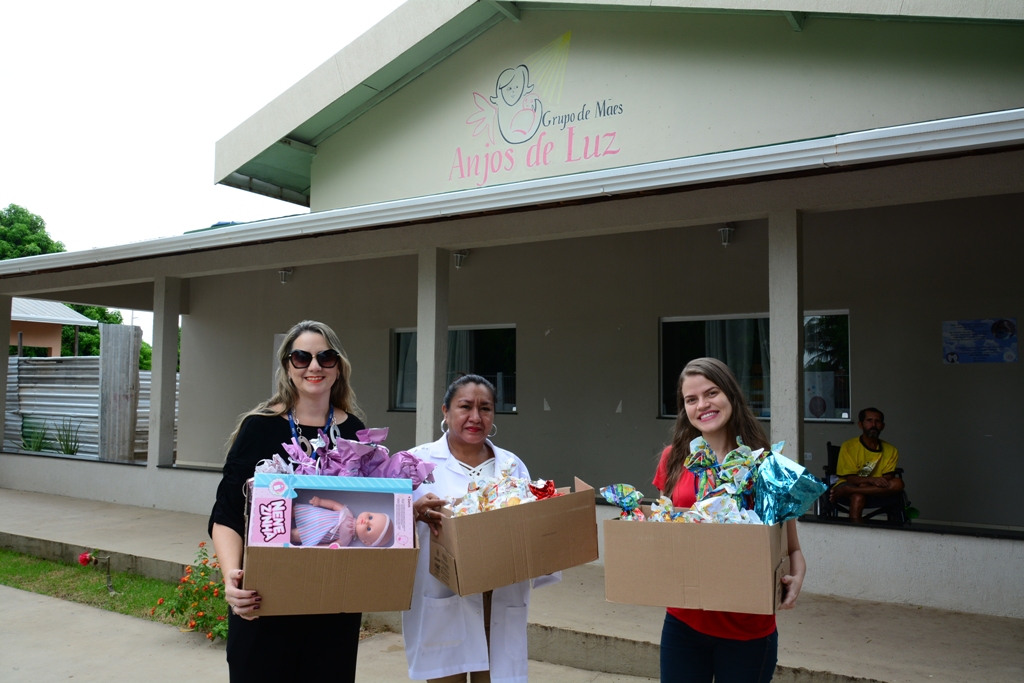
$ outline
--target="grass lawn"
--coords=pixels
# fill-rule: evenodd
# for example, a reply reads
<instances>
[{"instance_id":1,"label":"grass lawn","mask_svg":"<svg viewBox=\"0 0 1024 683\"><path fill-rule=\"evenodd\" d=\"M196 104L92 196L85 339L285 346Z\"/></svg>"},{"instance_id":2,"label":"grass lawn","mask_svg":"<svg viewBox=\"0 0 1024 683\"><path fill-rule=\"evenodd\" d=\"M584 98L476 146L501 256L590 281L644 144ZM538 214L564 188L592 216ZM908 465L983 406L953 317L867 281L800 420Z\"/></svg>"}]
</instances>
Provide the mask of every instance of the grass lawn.
<instances>
[{"instance_id":1,"label":"grass lawn","mask_svg":"<svg viewBox=\"0 0 1024 683\"><path fill-rule=\"evenodd\" d=\"M128 573L112 573L112 583L117 595L110 595L106 586L106 573L104 568L46 560L0 548L0 584L19 589L92 606L135 617L181 626L182 621L158 611L154 617L150 612L160 598L170 599L176 590L177 584ZM360 633L360 639L388 630L364 627ZM218 599L218 613L226 613L226 605Z\"/></svg>"},{"instance_id":2,"label":"grass lawn","mask_svg":"<svg viewBox=\"0 0 1024 683\"><path fill-rule=\"evenodd\" d=\"M161 615L151 616L150 611L160 597L169 598L175 591L175 584L130 573L112 573L112 581L116 595L109 595L106 585L106 572L102 567L84 566L41 559L0 548L0 585L7 586L101 608L127 615L165 623L175 623L172 619Z\"/></svg>"}]
</instances>

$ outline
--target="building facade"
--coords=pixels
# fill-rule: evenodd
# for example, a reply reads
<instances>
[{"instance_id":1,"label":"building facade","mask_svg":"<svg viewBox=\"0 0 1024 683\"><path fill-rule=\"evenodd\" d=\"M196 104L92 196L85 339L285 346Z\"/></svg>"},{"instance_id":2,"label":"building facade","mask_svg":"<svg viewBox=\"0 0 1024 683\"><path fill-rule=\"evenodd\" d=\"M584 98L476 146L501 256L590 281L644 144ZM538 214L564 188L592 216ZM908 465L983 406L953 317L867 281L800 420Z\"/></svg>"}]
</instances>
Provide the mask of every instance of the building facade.
<instances>
[{"instance_id":1,"label":"building facade","mask_svg":"<svg viewBox=\"0 0 1024 683\"><path fill-rule=\"evenodd\" d=\"M322 320L337 330L354 366L352 382L370 425L391 427L390 447L405 448L436 437L448 372L479 371L502 381L497 441L522 457L536 474L563 482L576 475L594 485L629 482L648 494L658 454L670 438L677 370L690 357L707 353L730 359L773 440L786 439L786 452L820 474L827 444L857 436L856 411L870 404L886 411L886 439L898 446L911 499L929 522L1024 530L1024 512L982 475L993 453L1008 472L1022 464L1024 382L1015 339L1024 293L1017 262L1024 249L1024 9L1008 1L894 10L885 2L805 2L803 12L769 11L766 3L632 2L409 2L226 136L217 146L216 181L311 207L311 213L79 254L47 255L0 264L0 294L154 310L155 328L149 466L117 468L9 454L0 455L0 485L185 510L208 510L234 420L270 392L275 337L303 318ZM169 435L178 315L182 318L179 438L176 454Z\"/></svg>"}]
</instances>

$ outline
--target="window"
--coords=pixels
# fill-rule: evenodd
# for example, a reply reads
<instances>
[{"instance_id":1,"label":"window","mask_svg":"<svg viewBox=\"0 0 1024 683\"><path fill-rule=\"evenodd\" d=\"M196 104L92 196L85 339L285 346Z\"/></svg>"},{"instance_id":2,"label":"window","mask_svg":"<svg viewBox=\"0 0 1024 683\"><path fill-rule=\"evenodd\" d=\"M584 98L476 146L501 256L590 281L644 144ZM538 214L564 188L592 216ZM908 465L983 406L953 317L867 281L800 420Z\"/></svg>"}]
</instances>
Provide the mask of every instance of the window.
<instances>
[{"instance_id":1,"label":"window","mask_svg":"<svg viewBox=\"0 0 1024 683\"><path fill-rule=\"evenodd\" d=\"M765 317L732 318L665 318L661 320L661 389L660 409L662 417L673 417L677 414L676 389L679 375L686 363L695 358L708 356L717 358L728 364L735 374L754 414L762 418L770 418L770 376L769 319ZM849 314L829 312L805 316L804 324L804 417L810 421L850 420L849 354Z\"/></svg>"},{"instance_id":2,"label":"window","mask_svg":"<svg viewBox=\"0 0 1024 683\"><path fill-rule=\"evenodd\" d=\"M515 327L502 327L453 328L449 330L447 379L448 383L465 374L478 374L492 382L496 389L496 412L516 413L516 331ZM414 411L416 407L417 366L416 355L416 330L396 330L392 336L392 409Z\"/></svg>"}]
</instances>

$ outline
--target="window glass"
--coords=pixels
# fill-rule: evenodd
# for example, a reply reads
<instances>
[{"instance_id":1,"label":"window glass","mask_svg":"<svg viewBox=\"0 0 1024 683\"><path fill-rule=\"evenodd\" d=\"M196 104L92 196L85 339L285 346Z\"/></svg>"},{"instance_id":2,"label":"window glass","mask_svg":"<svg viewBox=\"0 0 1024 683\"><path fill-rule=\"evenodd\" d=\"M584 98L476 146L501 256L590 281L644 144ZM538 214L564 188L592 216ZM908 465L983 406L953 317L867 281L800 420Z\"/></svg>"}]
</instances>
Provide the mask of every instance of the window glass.
<instances>
[{"instance_id":1,"label":"window glass","mask_svg":"<svg viewBox=\"0 0 1024 683\"><path fill-rule=\"evenodd\" d=\"M662 320L661 325L661 416L673 417L677 414L676 395L678 378L685 364L695 358L708 356L720 359L733 370L754 414L763 418L771 418L769 323L768 317L701 320ZM805 418L812 420L846 420L850 418L849 371L849 339L848 314L806 316L804 323Z\"/></svg>"},{"instance_id":2,"label":"window glass","mask_svg":"<svg viewBox=\"0 0 1024 683\"><path fill-rule=\"evenodd\" d=\"M476 374L484 377L494 384L496 391L496 412L516 413L516 328L449 329L447 379L448 383L465 374ZM392 410L416 410L416 331L397 331L393 333L392 350Z\"/></svg>"}]
</instances>

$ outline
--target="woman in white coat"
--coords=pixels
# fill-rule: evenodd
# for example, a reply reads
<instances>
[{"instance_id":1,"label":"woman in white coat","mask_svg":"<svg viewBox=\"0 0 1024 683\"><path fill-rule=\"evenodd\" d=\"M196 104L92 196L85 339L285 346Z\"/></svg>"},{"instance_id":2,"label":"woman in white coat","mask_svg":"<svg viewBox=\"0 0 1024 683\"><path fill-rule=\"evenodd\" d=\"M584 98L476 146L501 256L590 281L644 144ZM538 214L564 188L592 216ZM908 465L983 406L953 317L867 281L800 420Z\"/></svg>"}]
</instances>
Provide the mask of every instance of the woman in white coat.
<instances>
[{"instance_id":1,"label":"woman in white coat","mask_svg":"<svg viewBox=\"0 0 1024 683\"><path fill-rule=\"evenodd\" d=\"M429 547L431 531L436 534L441 514L437 509L445 505L444 496L464 496L471 481L508 470L516 477L529 478L528 470L519 458L491 443L494 416L495 390L489 381L477 375L466 375L452 383L444 396L442 429L445 433L438 441L416 447L412 452L425 461L436 464L433 484L424 483L418 489L414 508L421 545L411 609L403 613L403 631L410 678L438 683L466 683L468 673L470 683L525 683L527 679L527 614L531 585L528 581L461 598L429 573ZM533 580L535 586L557 582L561 576L554 575Z\"/></svg>"}]
</instances>

